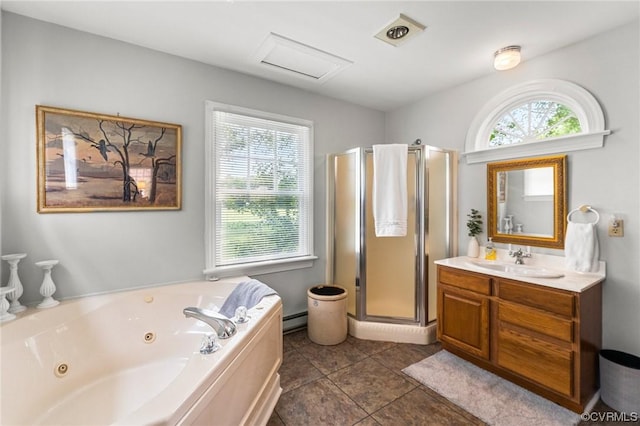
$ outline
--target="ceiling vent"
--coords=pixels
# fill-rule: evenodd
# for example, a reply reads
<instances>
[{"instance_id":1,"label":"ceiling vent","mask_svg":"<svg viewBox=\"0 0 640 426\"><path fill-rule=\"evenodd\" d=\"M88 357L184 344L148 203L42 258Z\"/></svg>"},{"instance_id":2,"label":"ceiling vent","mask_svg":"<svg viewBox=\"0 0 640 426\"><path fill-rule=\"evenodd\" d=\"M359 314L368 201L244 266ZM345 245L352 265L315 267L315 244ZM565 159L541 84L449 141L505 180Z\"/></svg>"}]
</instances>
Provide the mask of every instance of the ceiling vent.
<instances>
[{"instance_id":1,"label":"ceiling vent","mask_svg":"<svg viewBox=\"0 0 640 426\"><path fill-rule=\"evenodd\" d=\"M394 46L397 46L402 43L423 31L426 27L423 25L401 13L398 18L389 24L376 34L375 37Z\"/></svg>"},{"instance_id":2,"label":"ceiling vent","mask_svg":"<svg viewBox=\"0 0 640 426\"><path fill-rule=\"evenodd\" d=\"M323 82L334 76L345 68L352 64L351 61L281 36L271 32L257 52L257 58L260 63L276 71L282 72L312 81Z\"/></svg>"}]
</instances>

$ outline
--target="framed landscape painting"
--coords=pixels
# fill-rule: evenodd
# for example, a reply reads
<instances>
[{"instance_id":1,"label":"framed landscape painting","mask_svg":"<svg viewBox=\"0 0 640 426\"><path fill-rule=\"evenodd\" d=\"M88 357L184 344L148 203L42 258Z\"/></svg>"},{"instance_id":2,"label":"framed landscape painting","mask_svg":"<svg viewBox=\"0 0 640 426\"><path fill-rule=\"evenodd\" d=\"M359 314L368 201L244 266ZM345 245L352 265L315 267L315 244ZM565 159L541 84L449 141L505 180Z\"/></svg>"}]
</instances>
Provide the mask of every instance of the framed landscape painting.
<instances>
[{"instance_id":1,"label":"framed landscape painting","mask_svg":"<svg viewBox=\"0 0 640 426\"><path fill-rule=\"evenodd\" d=\"M38 194L37 199L38 213L142 210L176 210L181 208L181 154L182 134L180 125L71 110L37 105L36 112Z\"/></svg>"}]
</instances>

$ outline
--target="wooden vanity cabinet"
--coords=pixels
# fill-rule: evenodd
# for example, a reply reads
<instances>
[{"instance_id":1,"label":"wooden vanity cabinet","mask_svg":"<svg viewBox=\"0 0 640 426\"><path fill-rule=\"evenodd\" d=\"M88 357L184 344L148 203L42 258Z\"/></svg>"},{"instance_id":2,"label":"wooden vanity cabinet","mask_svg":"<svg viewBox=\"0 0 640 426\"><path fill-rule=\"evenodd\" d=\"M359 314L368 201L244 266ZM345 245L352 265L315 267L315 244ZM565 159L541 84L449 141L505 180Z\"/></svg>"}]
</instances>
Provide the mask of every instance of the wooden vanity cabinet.
<instances>
[{"instance_id":1,"label":"wooden vanity cabinet","mask_svg":"<svg viewBox=\"0 0 640 426\"><path fill-rule=\"evenodd\" d=\"M601 283L597 284L580 293L546 287L438 265L438 338L445 349L574 411L581 413L598 388L598 355L601 345Z\"/></svg>"}]
</instances>

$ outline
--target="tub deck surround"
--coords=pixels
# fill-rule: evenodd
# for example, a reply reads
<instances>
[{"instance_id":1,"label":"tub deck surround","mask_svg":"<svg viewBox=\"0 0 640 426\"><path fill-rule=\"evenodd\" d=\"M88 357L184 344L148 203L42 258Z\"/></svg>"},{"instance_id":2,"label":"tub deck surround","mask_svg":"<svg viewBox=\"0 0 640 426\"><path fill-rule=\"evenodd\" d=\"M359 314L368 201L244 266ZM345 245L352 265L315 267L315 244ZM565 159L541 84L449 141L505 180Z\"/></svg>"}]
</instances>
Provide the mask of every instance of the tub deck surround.
<instances>
[{"instance_id":1,"label":"tub deck surround","mask_svg":"<svg viewBox=\"0 0 640 426\"><path fill-rule=\"evenodd\" d=\"M239 282L246 281L249 277L235 277L214 282L200 281L129 291L65 301L55 308L44 310L29 309L13 321L2 324L0 332L2 366L1 391L1 421L3 425L46 424L152 424L163 425L186 424L265 424L281 392L278 372L282 359L282 300L276 295L266 297L248 312L250 322L238 325L238 332L229 339L220 340L221 349L211 355L201 355L199 350L202 337L213 332L207 324L183 315L182 311L187 305L217 310Z\"/></svg>"},{"instance_id":2,"label":"tub deck surround","mask_svg":"<svg viewBox=\"0 0 640 426\"><path fill-rule=\"evenodd\" d=\"M517 275L512 273L486 269L480 266L484 263L493 264L515 265L515 259L509 256L507 250L497 249L498 256L496 261L485 260L482 256L474 258L463 256L439 260L433 262L439 265L510 279L548 287L580 293L601 282L606 278L606 266L604 261L599 262L600 266L598 272L586 273L577 272L565 269L564 262L565 257L533 253L532 257L525 259L525 267L536 267L551 271L556 271L564 276L557 278L545 278Z\"/></svg>"}]
</instances>

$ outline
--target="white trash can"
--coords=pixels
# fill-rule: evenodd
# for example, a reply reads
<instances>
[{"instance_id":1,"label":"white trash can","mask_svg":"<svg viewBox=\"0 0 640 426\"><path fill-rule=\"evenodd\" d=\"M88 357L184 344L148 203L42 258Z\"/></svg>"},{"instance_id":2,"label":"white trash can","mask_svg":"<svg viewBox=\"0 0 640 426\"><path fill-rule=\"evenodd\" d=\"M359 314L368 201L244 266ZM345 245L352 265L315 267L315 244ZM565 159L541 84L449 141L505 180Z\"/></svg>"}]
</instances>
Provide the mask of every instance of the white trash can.
<instances>
[{"instance_id":1,"label":"white trash can","mask_svg":"<svg viewBox=\"0 0 640 426\"><path fill-rule=\"evenodd\" d=\"M315 343L323 345L336 345L344 341L347 336L347 291L345 288L333 285L319 285L308 289L308 320L307 327L309 339Z\"/></svg>"}]
</instances>

